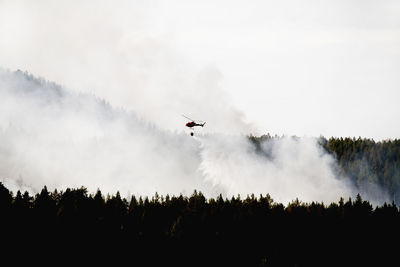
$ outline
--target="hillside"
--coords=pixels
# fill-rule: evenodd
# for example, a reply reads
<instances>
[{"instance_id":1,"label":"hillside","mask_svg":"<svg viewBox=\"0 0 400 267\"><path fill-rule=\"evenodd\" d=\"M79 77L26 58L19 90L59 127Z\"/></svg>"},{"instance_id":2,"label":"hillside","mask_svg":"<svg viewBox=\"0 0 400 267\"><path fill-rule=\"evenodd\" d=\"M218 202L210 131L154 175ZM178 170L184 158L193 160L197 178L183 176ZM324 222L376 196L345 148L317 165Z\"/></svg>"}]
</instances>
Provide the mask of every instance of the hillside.
<instances>
[{"instance_id":1,"label":"hillside","mask_svg":"<svg viewBox=\"0 0 400 267\"><path fill-rule=\"evenodd\" d=\"M95 96L76 92L57 84L21 71L0 70L0 102L1 106L0 121L0 179L10 190L37 193L45 186L52 190L62 190L84 186L92 193L99 187L104 192L112 194L119 190L123 196L135 195L150 196L157 192L161 194L189 194L195 190L201 191L205 196L215 198L221 193L224 197L269 194L278 201L286 204L297 198L306 202L321 201L328 203L337 201L341 198L354 197L358 194L375 205L394 200L398 203L399 159L399 140L376 142L369 139L332 138L328 140L324 138L273 137L266 135L260 137L210 133L193 137L182 131L176 132L167 131L139 118L135 112L114 107L105 100ZM208 128L214 128L211 123Z\"/></svg>"},{"instance_id":2,"label":"hillside","mask_svg":"<svg viewBox=\"0 0 400 267\"><path fill-rule=\"evenodd\" d=\"M376 192L378 188L382 189L390 194L390 200L400 203L400 139L377 141L371 139L358 137L358 138L343 137L337 138L332 137L328 139L324 137L320 137L319 142L322 147L335 158L340 176L350 179L351 183L361 191L366 191L371 197ZM258 137L250 136L249 139L259 148L263 142L273 142L274 139L280 139L278 136L265 135Z\"/></svg>"},{"instance_id":3,"label":"hillside","mask_svg":"<svg viewBox=\"0 0 400 267\"><path fill-rule=\"evenodd\" d=\"M341 265L345 262L358 265L376 261L378 265L393 261L391 243L386 240L398 238L399 200L400 140L376 141L364 138L306 138L269 136L235 136L220 134L208 134L191 137L186 134L166 131L138 118L135 113L116 108L96 96L75 93L59 85L20 71L12 72L1 70L0 75L0 179L0 227L7 230L9 238L2 240L7 246L6 250L37 254L44 250L53 255L62 255L73 247L76 254L91 262L108 259L115 263L129 261L146 265L293 266ZM368 258L359 258L366 250L375 252ZM20 246L34 241L35 246Z\"/></svg>"}]
</instances>

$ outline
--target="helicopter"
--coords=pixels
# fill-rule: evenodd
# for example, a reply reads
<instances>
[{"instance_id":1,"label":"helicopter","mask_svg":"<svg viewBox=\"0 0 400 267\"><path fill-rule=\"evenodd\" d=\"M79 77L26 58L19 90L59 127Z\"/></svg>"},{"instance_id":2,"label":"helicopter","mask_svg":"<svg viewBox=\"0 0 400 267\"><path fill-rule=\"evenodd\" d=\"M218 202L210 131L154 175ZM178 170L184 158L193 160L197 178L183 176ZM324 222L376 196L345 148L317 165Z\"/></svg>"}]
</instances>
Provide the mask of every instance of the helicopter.
<instances>
[{"instance_id":1,"label":"helicopter","mask_svg":"<svg viewBox=\"0 0 400 267\"><path fill-rule=\"evenodd\" d=\"M185 118L190 120L190 122L186 123L185 126L188 127L194 131L193 127L198 126L204 127L204 126L206 122L196 122L196 120L194 120L184 115L182 115L184 118L185 116ZM194 132L191 132L190 135L193 136L194 134Z\"/></svg>"}]
</instances>

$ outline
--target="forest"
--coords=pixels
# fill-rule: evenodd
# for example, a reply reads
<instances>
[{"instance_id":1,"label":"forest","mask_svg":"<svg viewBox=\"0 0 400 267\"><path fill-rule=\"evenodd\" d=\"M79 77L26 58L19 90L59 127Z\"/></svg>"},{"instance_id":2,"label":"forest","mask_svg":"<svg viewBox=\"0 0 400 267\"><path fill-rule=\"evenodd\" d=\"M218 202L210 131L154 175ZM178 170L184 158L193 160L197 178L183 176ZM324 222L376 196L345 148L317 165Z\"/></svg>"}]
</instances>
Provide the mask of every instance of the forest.
<instances>
[{"instance_id":1,"label":"forest","mask_svg":"<svg viewBox=\"0 0 400 267\"><path fill-rule=\"evenodd\" d=\"M195 190L190 196L161 196L156 192L153 197L132 196L128 199L121 197L120 193L103 195L100 189L91 194L85 187L50 192L45 185L40 192L33 195L26 191L12 192L0 182L0 205L2 241L7 247L2 251L4 256L9 251L67 259L80 259L80 264L85 260L89 264L110 262L114 265L126 263L135 266L364 266L372 265L385 266L397 259L396 242L400 236L400 213L395 201L375 207L358 194L354 199L339 199L334 203L306 202L296 199L286 205L274 201L269 194L256 196L252 195L224 198L221 194L216 198L207 199L202 193ZM365 179L372 179L394 193L398 193L400 140L377 142L367 139L328 139L320 138L321 146L336 157L342 172L350 176L356 184ZM251 139L256 145L270 136Z\"/></svg>"},{"instance_id":2,"label":"forest","mask_svg":"<svg viewBox=\"0 0 400 267\"><path fill-rule=\"evenodd\" d=\"M316 202L304 203L297 199L285 206L280 203L275 203L269 195L248 196L242 200L239 196L228 199L220 196L215 199L206 199L201 192L194 191L190 197L182 196L160 196L156 193L152 198L132 197L128 200L118 194L103 196L100 190L93 194L89 194L86 188L68 189L63 192L49 192L45 186L36 196L18 191L15 195L0 183L0 203L2 242L12 251L41 253L45 256L80 257L92 263L107 260L115 263L129 261L138 266L320 266L364 266L372 263L384 266L397 258L395 241L398 240L400 216L398 208L394 203L374 207L358 195L355 199L341 199L336 203L325 204Z\"/></svg>"}]
</instances>

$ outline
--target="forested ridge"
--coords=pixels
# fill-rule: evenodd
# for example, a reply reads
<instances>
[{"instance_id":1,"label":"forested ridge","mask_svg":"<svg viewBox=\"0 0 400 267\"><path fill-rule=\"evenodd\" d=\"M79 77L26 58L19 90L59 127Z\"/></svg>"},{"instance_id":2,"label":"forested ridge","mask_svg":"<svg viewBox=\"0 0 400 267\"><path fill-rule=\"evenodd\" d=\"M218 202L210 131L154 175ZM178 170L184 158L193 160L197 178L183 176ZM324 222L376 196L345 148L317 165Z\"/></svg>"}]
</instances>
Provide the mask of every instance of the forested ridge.
<instances>
[{"instance_id":1,"label":"forested ridge","mask_svg":"<svg viewBox=\"0 0 400 267\"><path fill-rule=\"evenodd\" d=\"M372 183L376 183L388 190L398 204L400 200L400 140L398 139L376 142L372 139L364 139L360 138L331 138L328 140L321 138L322 144L327 151L334 154L338 161L342 173L349 176L356 184L360 184L364 182Z\"/></svg>"},{"instance_id":2,"label":"forested ridge","mask_svg":"<svg viewBox=\"0 0 400 267\"><path fill-rule=\"evenodd\" d=\"M376 141L372 139L357 137L359 138L342 137L338 138L332 137L328 139L321 136L318 140L319 144L323 147L325 151L329 153L334 157L337 164L339 174L352 182L357 188L368 191L372 194L377 187L388 193L390 199L394 201L397 205L400 203L400 139ZM258 137L252 136L248 137L257 147L259 151L263 151L259 148L263 142L269 142L283 137L267 135Z\"/></svg>"}]
</instances>

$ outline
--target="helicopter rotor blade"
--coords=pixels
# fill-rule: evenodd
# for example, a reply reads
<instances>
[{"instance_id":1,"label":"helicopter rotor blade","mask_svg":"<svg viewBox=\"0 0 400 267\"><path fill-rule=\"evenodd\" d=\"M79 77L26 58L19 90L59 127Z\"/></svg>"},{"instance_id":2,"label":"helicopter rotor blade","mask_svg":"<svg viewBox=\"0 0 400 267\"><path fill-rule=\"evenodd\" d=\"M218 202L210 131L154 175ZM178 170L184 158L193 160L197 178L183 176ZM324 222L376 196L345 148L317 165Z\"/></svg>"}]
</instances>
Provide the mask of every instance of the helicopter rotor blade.
<instances>
[{"instance_id":1,"label":"helicopter rotor blade","mask_svg":"<svg viewBox=\"0 0 400 267\"><path fill-rule=\"evenodd\" d=\"M185 118L190 120L191 121L196 121L192 119L182 114L183 118L184 116Z\"/></svg>"}]
</instances>

